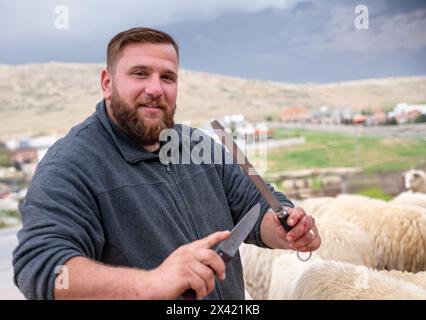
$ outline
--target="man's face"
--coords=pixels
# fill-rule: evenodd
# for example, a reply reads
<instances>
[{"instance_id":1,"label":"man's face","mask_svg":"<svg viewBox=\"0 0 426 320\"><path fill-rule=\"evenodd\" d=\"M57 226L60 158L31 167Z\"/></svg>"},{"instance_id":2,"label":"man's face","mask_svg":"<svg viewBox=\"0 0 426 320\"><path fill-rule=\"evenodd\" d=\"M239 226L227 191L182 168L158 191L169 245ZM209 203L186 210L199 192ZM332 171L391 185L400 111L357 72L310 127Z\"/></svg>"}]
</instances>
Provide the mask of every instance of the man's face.
<instances>
[{"instance_id":1,"label":"man's face","mask_svg":"<svg viewBox=\"0 0 426 320\"><path fill-rule=\"evenodd\" d=\"M110 82L110 95L104 93L107 103L108 112L122 129L126 132L141 145L152 145L158 142L161 131L174 125L173 117L176 108L178 60L176 52L173 46L168 44L133 44L126 45L116 63Z\"/></svg>"}]
</instances>

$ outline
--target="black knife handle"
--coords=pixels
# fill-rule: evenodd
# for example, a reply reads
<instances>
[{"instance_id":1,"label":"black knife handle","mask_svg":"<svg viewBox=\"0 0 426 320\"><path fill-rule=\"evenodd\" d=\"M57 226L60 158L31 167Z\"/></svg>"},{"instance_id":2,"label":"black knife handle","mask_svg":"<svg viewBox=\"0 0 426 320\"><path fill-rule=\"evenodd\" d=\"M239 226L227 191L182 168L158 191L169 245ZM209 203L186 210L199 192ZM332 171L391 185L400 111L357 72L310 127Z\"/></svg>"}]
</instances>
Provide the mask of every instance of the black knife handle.
<instances>
[{"instance_id":1,"label":"black knife handle","mask_svg":"<svg viewBox=\"0 0 426 320\"><path fill-rule=\"evenodd\" d=\"M283 209L279 214L278 212L278 218L281 224L287 233L288 232L292 229L292 227L288 225L287 220L289 216L287 209Z\"/></svg>"},{"instance_id":2,"label":"black knife handle","mask_svg":"<svg viewBox=\"0 0 426 320\"><path fill-rule=\"evenodd\" d=\"M221 251L220 244L216 246L213 249L222 259L226 265L232 258L234 257L229 255L224 251L222 249Z\"/></svg>"},{"instance_id":3,"label":"black knife handle","mask_svg":"<svg viewBox=\"0 0 426 320\"><path fill-rule=\"evenodd\" d=\"M225 264L230 261L230 260L234 257L227 254L227 253L220 249L220 244L211 249L213 249L220 257L221 257ZM196 298L196 294L195 290L191 289L187 289L182 295L182 297L186 300L195 300Z\"/></svg>"},{"instance_id":4,"label":"black knife handle","mask_svg":"<svg viewBox=\"0 0 426 320\"><path fill-rule=\"evenodd\" d=\"M196 298L196 294L195 290L191 289L189 289L185 291L182 295L183 299L186 300L195 300Z\"/></svg>"}]
</instances>

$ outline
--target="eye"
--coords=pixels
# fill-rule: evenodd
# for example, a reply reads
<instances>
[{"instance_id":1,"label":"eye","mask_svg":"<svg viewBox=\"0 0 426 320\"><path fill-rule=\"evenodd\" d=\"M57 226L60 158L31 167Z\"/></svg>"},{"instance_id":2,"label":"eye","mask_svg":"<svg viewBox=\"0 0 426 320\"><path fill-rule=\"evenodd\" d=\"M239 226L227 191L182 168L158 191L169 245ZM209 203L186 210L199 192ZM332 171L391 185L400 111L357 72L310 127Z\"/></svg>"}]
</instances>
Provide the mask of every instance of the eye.
<instances>
[{"instance_id":1,"label":"eye","mask_svg":"<svg viewBox=\"0 0 426 320\"><path fill-rule=\"evenodd\" d=\"M164 75L160 78L163 78L161 79L168 83L172 83L176 81L176 77L172 75L167 74L165 75Z\"/></svg>"},{"instance_id":2,"label":"eye","mask_svg":"<svg viewBox=\"0 0 426 320\"><path fill-rule=\"evenodd\" d=\"M132 75L135 75L137 77L143 77L147 76L147 73L144 71L136 71L132 73L134 74Z\"/></svg>"}]
</instances>

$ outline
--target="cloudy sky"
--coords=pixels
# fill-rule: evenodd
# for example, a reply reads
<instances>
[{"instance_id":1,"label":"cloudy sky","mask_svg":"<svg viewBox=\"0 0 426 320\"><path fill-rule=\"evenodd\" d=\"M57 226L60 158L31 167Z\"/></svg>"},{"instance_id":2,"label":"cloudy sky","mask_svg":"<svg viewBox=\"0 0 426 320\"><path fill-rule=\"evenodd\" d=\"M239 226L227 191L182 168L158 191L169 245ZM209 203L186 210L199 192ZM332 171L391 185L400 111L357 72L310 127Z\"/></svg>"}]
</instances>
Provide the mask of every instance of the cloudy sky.
<instances>
[{"instance_id":1,"label":"cloudy sky","mask_svg":"<svg viewBox=\"0 0 426 320\"><path fill-rule=\"evenodd\" d=\"M123 0L118 1L98 0L45 0L41 1L21 0L10 1L0 0L0 63L16 64L55 61L74 62L104 62L106 45L111 37L122 30L135 26L147 26L160 28L172 34L179 42L181 49L181 64L183 68L253 78L292 82L328 82L379 77L415 75L426 75L426 0L369 0L365 1L311 0ZM354 23L359 15L354 9L362 3L368 10L368 29L357 30ZM62 4L68 11L68 29L57 29L62 11L56 11Z\"/></svg>"}]
</instances>

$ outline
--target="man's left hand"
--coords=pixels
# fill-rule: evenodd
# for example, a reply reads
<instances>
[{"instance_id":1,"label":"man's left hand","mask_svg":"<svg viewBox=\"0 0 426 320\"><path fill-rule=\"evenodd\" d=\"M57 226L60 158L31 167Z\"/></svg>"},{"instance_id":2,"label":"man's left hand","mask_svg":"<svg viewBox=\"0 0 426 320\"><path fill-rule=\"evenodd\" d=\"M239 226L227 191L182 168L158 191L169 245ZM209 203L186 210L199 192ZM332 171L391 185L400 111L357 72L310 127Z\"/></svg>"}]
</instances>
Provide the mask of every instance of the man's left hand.
<instances>
[{"instance_id":1,"label":"man's left hand","mask_svg":"<svg viewBox=\"0 0 426 320\"><path fill-rule=\"evenodd\" d=\"M321 239L314 218L306 214L301 207L287 209L289 216L287 221L288 225L293 228L287 233L282 226L276 214L270 213L266 213L261 224L261 237L263 242L268 246L272 248L289 249L297 250L303 252L313 251L319 248L321 243Z\"/></svg>"}]
</instances>

